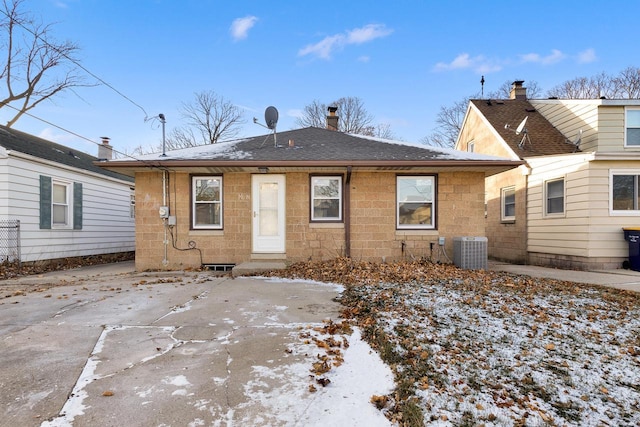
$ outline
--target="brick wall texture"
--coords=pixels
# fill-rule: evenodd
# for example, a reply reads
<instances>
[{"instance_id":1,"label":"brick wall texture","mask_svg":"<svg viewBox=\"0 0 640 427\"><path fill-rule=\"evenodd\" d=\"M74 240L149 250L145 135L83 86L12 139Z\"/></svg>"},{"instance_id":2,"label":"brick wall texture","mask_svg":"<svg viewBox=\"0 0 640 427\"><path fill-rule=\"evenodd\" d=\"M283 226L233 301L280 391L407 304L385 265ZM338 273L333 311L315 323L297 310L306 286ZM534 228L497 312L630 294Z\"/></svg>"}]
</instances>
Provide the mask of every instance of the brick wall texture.
<instances>
[{"instance_id":1,"label":"brick wall texture","mask_svg":"<svg viewBox=\"0 0 640 427\"><path fill-rule=\"evenodd\" d=\"M168 173L167 186L168 190L163 201L161 172L136 173L136 268L140 271L148 270L196 268L203 264L238 264L252 260L251 246L252 231L251 173L227 173L223 175L224 229L215 231L191 230L191 174L176 172ZM390 261L407 257L443 257L441 253L432 253L432 242L436 252L438 237L445 237L445 251L451 259L453 252L453 236L485 236L484 199L484 174L476 172L437 173L437 230L396 230L396 172L355 172L351 176L350 186L351 200L350 254L353 259L373 261ZM273 258L285 258L287 262L330 259L346 253L344 224L310 223L310 174L305 172L290 173L286 175L286 253ZM164 203L169 206L171 215L176 217L176 225L171 228L165 227L157 211Z\"/></svg>"},{"instance_id":2,"label":"brick wall texture","mask_svg":"<svg viewBox=\"0 0 640 427\"><path fill-rule=\"evenodd\" d=\"M487 205L486 231L488 239L488 253L490 258L514 263L523 264L527 262L526 197L526 178L518 168L488 177L486 181ZM502 200L501 196L503 188L515 188L515 220L502 221Z\"/></svg>"}]
</instances>

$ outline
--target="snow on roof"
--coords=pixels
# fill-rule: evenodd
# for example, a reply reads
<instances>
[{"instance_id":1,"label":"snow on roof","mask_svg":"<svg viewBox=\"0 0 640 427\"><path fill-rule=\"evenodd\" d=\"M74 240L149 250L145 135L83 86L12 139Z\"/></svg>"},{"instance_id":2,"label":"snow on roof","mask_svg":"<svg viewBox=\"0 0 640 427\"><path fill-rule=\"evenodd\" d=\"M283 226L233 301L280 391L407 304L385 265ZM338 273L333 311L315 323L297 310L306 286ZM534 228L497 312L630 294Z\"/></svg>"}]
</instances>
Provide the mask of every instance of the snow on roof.
<instances>
[{"instance_id":1,"label":"snow on roof","mask_svg":"<svg viewBox=\"0 0 640 427\"><path fill-rule=\"evenodd\" d=\"M140 161L167 160L279 160L305 160L322 161L345 160L375 160L379 161L390 160L450 160L454 161L465 160L475 161L510 160L505 158L421 144L332 131L316 128L306 128L277 134L278 143L274 144L276 136L271 134L167 151L164 156L160 153L138 156ZM279 142L291 140L295 142L293 148Z\"/></svg>"}]
</instances>

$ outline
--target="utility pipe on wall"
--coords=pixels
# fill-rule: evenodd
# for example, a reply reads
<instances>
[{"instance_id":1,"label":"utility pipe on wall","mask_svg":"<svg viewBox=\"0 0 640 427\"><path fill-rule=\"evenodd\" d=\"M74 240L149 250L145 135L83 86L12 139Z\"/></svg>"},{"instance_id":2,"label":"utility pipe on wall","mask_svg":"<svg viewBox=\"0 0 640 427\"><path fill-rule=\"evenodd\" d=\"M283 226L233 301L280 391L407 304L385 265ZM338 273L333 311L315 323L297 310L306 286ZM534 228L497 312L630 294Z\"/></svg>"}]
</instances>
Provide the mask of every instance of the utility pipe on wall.
<instances>
[{"instance_id":1,"label":"utility pipe on wall","mask_svg":"<svg viewBox=\"0 0 640 427\"><path fill-rule=\"evenodd\" d=\"M164 242L163 240L164 248L164 258L162 262L164 266L168 265L168 229L167 218L163 218L164 232ZM162 188L163 202L163 206L167 206L166 199L167 201L167 171L163 169L162 176Z\"/></svg>"},{"instance_id":2,"label":"utility pipe on wall","mask_svg":"<svg viewBox=\"0 0 640 427\"><path fill-rule=\"evenodd\" d=\"M345 230L345 256L350 258L350 207L351 203L350 198L350 187L352 168L351 166L347 166L347 173L345 185L345 210L344 208L345 216L345 224L344 222Z\"/></svg>"}]
</instances>

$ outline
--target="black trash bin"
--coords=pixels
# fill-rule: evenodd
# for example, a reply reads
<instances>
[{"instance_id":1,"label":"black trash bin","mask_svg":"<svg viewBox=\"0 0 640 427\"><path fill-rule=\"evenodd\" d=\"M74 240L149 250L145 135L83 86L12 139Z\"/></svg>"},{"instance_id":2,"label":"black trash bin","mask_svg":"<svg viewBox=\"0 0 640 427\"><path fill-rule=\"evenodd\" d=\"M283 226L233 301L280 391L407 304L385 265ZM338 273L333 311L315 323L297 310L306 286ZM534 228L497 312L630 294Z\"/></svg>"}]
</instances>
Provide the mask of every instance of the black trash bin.
<instances>
[{"instance_id":1,"label":"black trash bin","mask_svg":"<svg viewBox=\"0 0 640 427\"><path fill-rule=\"evenodd\" d=\"M623 228L625 240L629 242L629 269L636 271L640 271L640 227L626 227Z\"/></svg>"}]
</instances>

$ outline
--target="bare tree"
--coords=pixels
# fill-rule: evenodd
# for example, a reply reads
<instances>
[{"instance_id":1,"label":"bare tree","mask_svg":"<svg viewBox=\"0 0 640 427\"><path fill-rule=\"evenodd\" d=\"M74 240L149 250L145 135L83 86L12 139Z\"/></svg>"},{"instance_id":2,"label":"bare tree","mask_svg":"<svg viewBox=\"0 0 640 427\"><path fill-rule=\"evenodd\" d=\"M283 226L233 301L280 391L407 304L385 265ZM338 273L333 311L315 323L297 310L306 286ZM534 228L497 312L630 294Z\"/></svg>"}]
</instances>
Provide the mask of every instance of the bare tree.
<instances>
[{"instance_id":1,"label":"bare tree","mask_svg":"<svg viewBox=\"0 0 640 427\"><path fill-rule=\"evenodd\" d=\"M455 102L452 106L441 106L436 118L436 128L431 134L421 139L421 142L428 145L443 147L452 147L454 146L464 118L470 99L478 97L478 95Z\"/></svg>"},{"instance_id":2,"label":"bare tree","mask_svg":"<svg viewBox=\"0 0 640 427\"><path fill-rule=\"evenodd\" d=\"M614 98L625 99L640 99L640 68L634 67L628 67L621 71L617 76L613 78L613 84L615 88Z\"/></svg>"},{"instance_id":3,"label":"bare tree","mask_svg":"<svg viewBox=\"0 0 640 427\"><path fill-rule=\"evenodd\" d=\"M302 116L296 119L296 124L300 127L312 127L321 128L326 127L327 105L322 103L318 100L313 100L312 102L304 107Z\"/></svg>"},{"instance_id":4,"label":"bare tree","mask_svg":"<svg viewBox=\"0 0 640 427\"><path fill-rule=\"evenodd\" d=\"M391 125L388 123L380 123L374 126L370 126L364 130L363 135L371 136L379 138L393 140L398 139L395 135L391 129Z\"/></svg>"},{"instance_id":5,"label":"bare tree","mask_svg":"<svg viewBox=\"0 0 640 427\"><path fill-rule=\"evenodd\" d=\"M362 100L357 97L343 97L328 105L315 100L310 104L304 107L303 115L296 120L296 124L301 127L318 127L322 128L326 127L326 122L327 110L329 106L334 106L338 108L337 112L339 119L338 128L341 132L368 135L372 136L376 126L372 124L373 118L366 109Z\"/></svg>"},{"instance_id":6,"label":"bare tree","mask_svg":"<svg viewBox=\"0 0 640 427\"><path fill-rule=\"evenodd\" d=\"M548 91L548 96L566 99L597 99L602 97L614 99L640 99L640 68L632 67L628 67L615 76L609 75L603 72L591 77L578 77L564 82Z\"/></svg>"},{"instance_id":7,"label":"bare tree","mask_svg":"<svg viewBox=\"0 0 640 427\"><path fill-rule=\"evenodd\" d=\"M513 84L513 80L507 80L501 84L497 90L489 93L485 98L492 99L510 99L511 89ZM528 81L526 85L527 93L527 98L533 99L538 98L542 95L542 91L536 81Z\"/></svg>"},{"instance_id":8,"label":"bare tree","mask_svg":"<svg viewBox=\"0 0 640 427\"><path fill-rule=\"evenodd\" d=\"M547 92L547 96L567 99L597 99L601 97L612 97L614 90L612 83L612 79L604 73L601 73L592 77L578 77L564 82L554 87Z\"/></svg>"},{"instance_id":9,"label":"bare tree","mask_svg":"<svg viewBox=\"0 0 640 427\"><path fill-rule=\"evenodd\" d=\"M172 129L166 139L166 146L171 149L210 144L214 144L222 139L231 139L238 135L244 122L242 110L226 99L213 91L203 91L195 94L194 102L182 104L181 113L186 125Z\"/></svg>"},{"instance_id":10,"label":"bare tree","mask_svg":"<svg viewBox=\"0 0 640 427\"><path fill-rule=\"evenodd\" d=\"M436 118L436 129L429 135L424 137L420 140L423 144L442 147L454 147L459 133L461 129L470 99L477 99L481 98L481 94L476 94L456 102L450 106L441 106ZM512 85L512 81L507 80L495 91L489 93L483 98L492 99L509 99ZM537 82L532 81L527 84L527 98L533 98L540 96L541 90Z\"/></svg>"},{"instance_id":11,"label":"bare tree","mask_svg":"<svg viewBox=\"0 0 640 427\"><path fill-rule=\"evenodd\" d=\"M17 111L7 123L10 128L23 114L34 108L40 103L74 87L86 86L77 72L79 68L74 56L79 50L78 46L70 41L56 42L51 34L52 30L51 24L45 25L38 23L34 18L20 10L23 0L3 0L0 9L0 51L4 55L4 63L0 63L0 78L4 83L5 89L0 92L0 108L8 107Z\"/></svg>"}]
</instances>

